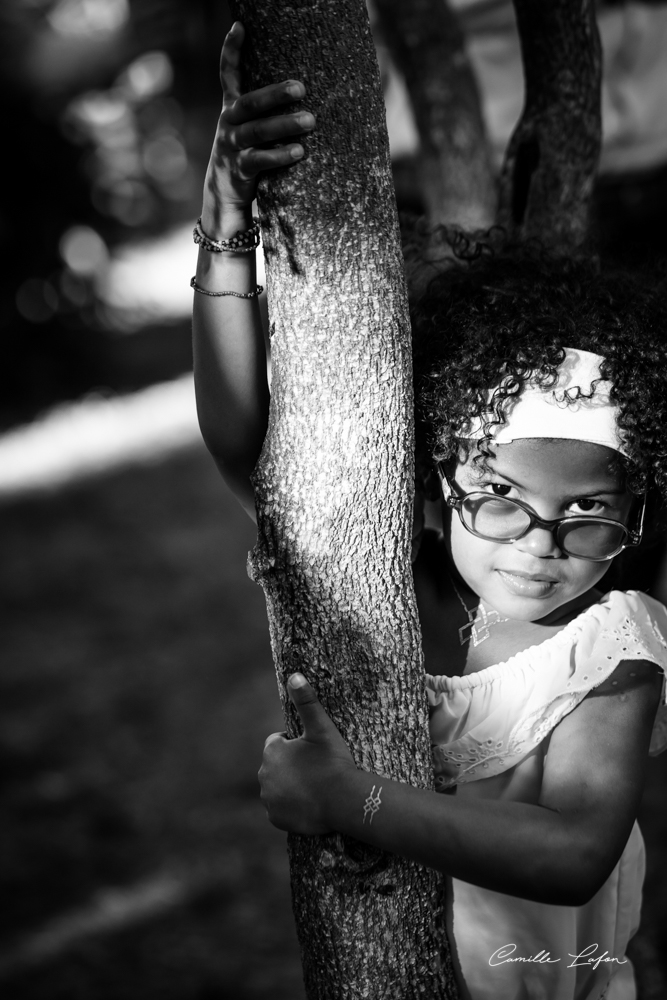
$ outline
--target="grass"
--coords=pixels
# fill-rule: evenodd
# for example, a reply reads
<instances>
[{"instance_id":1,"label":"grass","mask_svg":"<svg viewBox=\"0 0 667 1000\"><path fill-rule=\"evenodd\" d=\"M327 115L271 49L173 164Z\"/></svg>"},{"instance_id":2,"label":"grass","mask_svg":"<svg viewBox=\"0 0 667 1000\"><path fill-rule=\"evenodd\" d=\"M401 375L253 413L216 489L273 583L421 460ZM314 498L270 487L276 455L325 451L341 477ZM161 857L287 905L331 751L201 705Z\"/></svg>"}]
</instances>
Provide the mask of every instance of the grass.
<instances>
[{"instance_id":1,"label":"grass","mask_svg":"<svg viewBox=\"0 0 667 1000\"><path fill-rule=\"evenodd\" d=\"M59 493L6 506L1 521L0 595L6 612L1 647L3 669L0 683L5 815L0 854L4 972L0 994L17 998L143 998L298 998L303 992L290 904L284 836L269 826L258 798L257 773L264 737L281 726L261 592L243 572L254 529L226 491L206 454L197 448L155 466L129 469ZM101 892L159 877L173 872L184 885L181 903L157 909L151 919L128 915L107 933L82 934L55 952L25 958L25 943L35 932L66 914L94 908Z\"/></svg>"}]
</instances>

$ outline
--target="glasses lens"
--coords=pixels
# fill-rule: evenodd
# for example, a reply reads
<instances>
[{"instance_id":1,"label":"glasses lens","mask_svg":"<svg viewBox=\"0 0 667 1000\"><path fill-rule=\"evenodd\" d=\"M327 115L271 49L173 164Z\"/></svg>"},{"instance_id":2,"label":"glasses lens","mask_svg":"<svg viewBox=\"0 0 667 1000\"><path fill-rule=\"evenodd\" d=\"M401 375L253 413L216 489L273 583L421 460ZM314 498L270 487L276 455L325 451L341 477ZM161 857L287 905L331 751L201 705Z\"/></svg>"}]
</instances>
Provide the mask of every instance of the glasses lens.
<instances>
[{"instance_id":1,"label":"glasses lens","mask_svg":"<svg viewBox=\"0 0 667 1000\"><path fill-rule=\"evenodd\" d=\"M578 520L571 523L565 522L559 526L557 536L558 544L562 551L574 556L579 556L584 558L603 559L610 556L620 550L627 537L627 531L622 524L608 523L591 519L586 521Z\"/></svg>"},{"instance_id":2,"label":"glasses lens","mask_svg":"<svg viewBox=\"0 0 667 1000\"><path fill-rule=\"evenodd\" d=\"M492 539L503 540L511 540L518 537L530 527L531 518L527 512L510 500L477 494L473 494L464 500L462 506L463 519L466 525L472 532Z\"/></svg>"}]
</instances>

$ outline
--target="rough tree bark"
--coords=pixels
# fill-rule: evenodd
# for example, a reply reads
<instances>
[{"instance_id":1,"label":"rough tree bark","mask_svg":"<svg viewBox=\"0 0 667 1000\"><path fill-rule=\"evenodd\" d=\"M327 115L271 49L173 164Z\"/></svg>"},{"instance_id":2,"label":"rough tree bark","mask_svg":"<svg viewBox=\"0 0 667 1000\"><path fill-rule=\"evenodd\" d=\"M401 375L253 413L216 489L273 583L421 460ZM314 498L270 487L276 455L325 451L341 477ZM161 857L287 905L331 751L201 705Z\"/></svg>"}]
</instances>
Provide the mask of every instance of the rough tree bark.
<instances>
[{"instance_id":1,"label":"rough tree bark","mask_svg":"<svg viewBox=\"0 0 667 1000\"><path fill-rule=\"evenodd\" d=\"M420 138L419 166L422 193L429 223L457 225L469 230L488 227L493 223L496 205L496 191L489 147L482 115L478 86L465 49L464 37L455 14L446 0L373 0L372 6L378 17L381 32L398 67L405 78Z\"/></svg>"},{"instance_id":2,"label":"rough tree bark","mask_svg":"<svg viewBox=\"0 0 667 1000\"><path fill-rule=\"evenodd\" d=\"M285 678L297 668L305 671L348 743L359 766L418 786L431 787L432 773L417 613L409 568L413 476L409 322L381 89L364 0L273 0L233 0L232 12L246 24L245 85L249 88L290 77L303 80L309 90L305 105L317 114L317 131L307 142L306 162L261 183L259 203L267 268L273 376L269 431L255 475L259 538L248 565L265 590L272 644L289 735L297 735L297 724L285 695ZM443 922L442 880L436 873L339 837L291 838L290 843L293 901L309 998L451 998L456 995Z\"/></svg>"},{"instance_id":3,"label":"rough tree bark","mask_svg":"<svg viewBox=\"0 0 667 1000\"><path fill-rule=\"evenodd\" d=\"M595 0L514 0L520 37L525 79L525 100L522 115L509 143L500 179L498 222L520 238L538 237L545 242L576 247L587 235L589 206L601 145L600 85L601 81L601 50L595 15Z\"/></svg>"}]
</instances>

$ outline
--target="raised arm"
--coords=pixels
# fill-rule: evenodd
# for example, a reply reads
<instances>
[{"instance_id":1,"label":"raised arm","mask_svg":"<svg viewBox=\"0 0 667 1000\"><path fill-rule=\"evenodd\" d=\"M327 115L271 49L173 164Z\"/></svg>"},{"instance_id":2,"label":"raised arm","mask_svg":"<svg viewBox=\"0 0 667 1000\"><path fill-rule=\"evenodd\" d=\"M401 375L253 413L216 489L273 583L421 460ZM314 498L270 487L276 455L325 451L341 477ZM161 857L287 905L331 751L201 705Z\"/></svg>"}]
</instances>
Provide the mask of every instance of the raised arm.
<instances>
[{"instance_id":1,"label":"raised arm","mask_svg":"<svg viewBox=\"0 0 667 1000\"><path fill-rule=\"evenodd\" d=\"M195 291L193 313L193 355L198 417L204 440L227 483L251 517L255 516L250 475L260 454L267 426L269 398L264 337L257 297L241 298L256 289L255 255L251 252L212 252L200 248L195 279L199 288L212 293L231 292L237 295L209 295ZM259 172L298 163L303 155L303 147L293 138L314 128L315 118L307 112L280 114L280 109L305 97L305 87L297 81L286 81L243 95L240 90L239 65L244 33L241 23L236 21L226 38L221 52L220 75L223 92L223 104L205 181L201 222L202 231L214 241L227 240L252 226L251 208Z\"/></svg>"}]
</instances>

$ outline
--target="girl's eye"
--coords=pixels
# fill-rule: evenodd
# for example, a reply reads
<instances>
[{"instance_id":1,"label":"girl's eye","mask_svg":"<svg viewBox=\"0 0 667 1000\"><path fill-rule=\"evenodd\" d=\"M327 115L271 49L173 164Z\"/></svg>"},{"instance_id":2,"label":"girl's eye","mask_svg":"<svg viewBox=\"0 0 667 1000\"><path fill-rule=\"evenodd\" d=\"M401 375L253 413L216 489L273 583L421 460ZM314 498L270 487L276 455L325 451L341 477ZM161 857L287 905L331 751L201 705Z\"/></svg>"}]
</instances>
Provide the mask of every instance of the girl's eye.
<instances>
[{"instance_id":1,"label":"girl's eye","mask_svg":"<svg viewBox=\"0 0 667 1000\"><path fill-rule=\"evenodd\" d=\"M504 497L508 495L511 491L512 487L507 484L495 483L491 483L490 486L492 492L497 496Z\"/></svg>"},{"instance_id":2,"label":"girl's eye","mask_svg":"<svg viewBox=\"0 0 667 1000\"><path fill-rule=\"evenodd\" d=\"M600 515L604 514L605 505L601 502L597 500L589 498L583 498L572 502L570 508L573 513L594 513Z\"/></svg>"}]
</instances>

